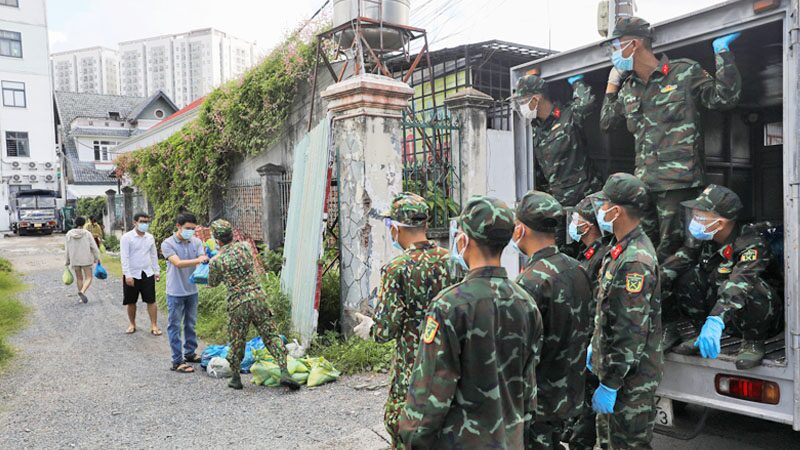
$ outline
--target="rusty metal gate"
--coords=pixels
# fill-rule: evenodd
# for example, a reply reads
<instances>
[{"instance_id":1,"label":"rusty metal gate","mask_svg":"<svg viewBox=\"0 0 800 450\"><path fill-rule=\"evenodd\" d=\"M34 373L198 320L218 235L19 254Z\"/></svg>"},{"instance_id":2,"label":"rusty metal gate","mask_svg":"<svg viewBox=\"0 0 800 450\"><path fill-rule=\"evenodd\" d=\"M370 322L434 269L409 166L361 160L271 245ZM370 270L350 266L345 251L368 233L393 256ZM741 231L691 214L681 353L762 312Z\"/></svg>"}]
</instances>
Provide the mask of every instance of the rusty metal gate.
<instances>
[{"instance_id":1,"label":"rusty metal gate","mask_svg":"<svg viewBox=\"0 0 800 450\"><path fill-rule=\"evenodd\" d=\"M262 194L262 188L260 179L236 181L228 186L225 197L224 208L224 217L237 229L241 231L244 235L257 241L263 241L262 220L263 215Z\"/></svg>"}]
</instances>

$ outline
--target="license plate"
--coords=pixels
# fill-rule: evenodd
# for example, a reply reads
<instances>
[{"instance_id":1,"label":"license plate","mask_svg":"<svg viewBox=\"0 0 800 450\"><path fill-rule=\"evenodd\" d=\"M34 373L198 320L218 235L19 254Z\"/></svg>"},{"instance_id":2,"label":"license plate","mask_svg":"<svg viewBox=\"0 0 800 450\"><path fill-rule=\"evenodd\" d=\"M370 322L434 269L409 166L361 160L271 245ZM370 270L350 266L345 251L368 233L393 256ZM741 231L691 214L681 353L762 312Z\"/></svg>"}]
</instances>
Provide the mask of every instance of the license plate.
<instances>
[{"instance_id":1,"label":"license plate","mask_svg":"<svg viewBox=\"0 0 800 450\"><path fill-rule=\"evenodd\" d=\"M655 420L656 424L663 426L670 427L674 426L673 421L674 417L672 400L664 397L656 396L656 418Z\"/></svg>"},{"instance_id":2,"label":"license plate","mask_svg":"<svg viewBox=\"0 0 800 450\"><path fill-rule=\"evenodd\" d=\"M42 226L42 224L34 224L34 227L37 228L41 228Z\"/></svg>"}]
</instances>

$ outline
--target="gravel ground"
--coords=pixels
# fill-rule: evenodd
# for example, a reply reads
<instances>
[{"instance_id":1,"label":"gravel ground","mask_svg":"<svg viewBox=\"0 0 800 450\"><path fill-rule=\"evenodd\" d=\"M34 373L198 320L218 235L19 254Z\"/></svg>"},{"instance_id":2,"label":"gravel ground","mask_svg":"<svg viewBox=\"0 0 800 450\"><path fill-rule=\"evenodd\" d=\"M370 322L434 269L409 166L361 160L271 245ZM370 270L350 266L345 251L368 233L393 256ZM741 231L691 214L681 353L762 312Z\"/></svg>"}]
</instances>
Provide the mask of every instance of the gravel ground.
<instances>
[{"instance_id":1,"label":"gravel ground","mask_svg":"<svg viewBox=\"0 0 800 450\"><path fill-rule=\"evenodd\" d=\"M63 256L62 236L0 239L0 255L12 260L30 288L20 296L32 308L28 327L10 341L20 352L0 379L0 446L4 448L204 448L224 447L284 449L298 448L366 450L388 448L382 426L382 407L386 397L386 377L375 375L348 377L322 387L293 393L280 389L253 386L246 375L244 391L227 389L225 381L210 378L203 373L183 374L171 373L165 319L158 319L166 334L158 338L147 333L148 325L144 308L140 306L137 334L124 335L127 321L121 302L121 281L112 277L104 281L96 280L89 292L89 304L78 304L75 286L64 287L60 281Z\"/></svg>"}]
</instances>

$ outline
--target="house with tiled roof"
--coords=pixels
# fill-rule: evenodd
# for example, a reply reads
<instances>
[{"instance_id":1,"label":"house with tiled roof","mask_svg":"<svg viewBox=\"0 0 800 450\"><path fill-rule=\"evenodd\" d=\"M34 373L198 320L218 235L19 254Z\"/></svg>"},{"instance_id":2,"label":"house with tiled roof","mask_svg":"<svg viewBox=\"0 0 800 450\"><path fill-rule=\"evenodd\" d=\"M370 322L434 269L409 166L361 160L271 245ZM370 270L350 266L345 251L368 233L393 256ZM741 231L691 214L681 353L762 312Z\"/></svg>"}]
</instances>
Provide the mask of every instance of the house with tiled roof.
<instances>
[{"instance_id":1,"label":"house with tiled roof","mask_svg":"<svg viewBox=\"0 0 800 450\"><path fill-rule=\"evenodd\" d=\"M66 176L67 190L71 196L80 197L103 196L108 189L117 189L117 180L111 175L118 146L131 138L144 133L149 129L178 111L178 108L164 92L159 91L147 98L82 93L58 92L54 93L56 115L63 169Z\"/></svg>"},{"instance_id":2,"label":"house with tiled roof","mask_svg":"<svg viewBox=\"0 0 800 450\"><path fill-rule=\"evenodd\" d=\"M186 106L145 131L134 136L119 145L115 150L118 155L134 151L160 143L179 131L186 125L198 116L205 98L204 96L192 102Z\"/></svg>"}]
</instances>

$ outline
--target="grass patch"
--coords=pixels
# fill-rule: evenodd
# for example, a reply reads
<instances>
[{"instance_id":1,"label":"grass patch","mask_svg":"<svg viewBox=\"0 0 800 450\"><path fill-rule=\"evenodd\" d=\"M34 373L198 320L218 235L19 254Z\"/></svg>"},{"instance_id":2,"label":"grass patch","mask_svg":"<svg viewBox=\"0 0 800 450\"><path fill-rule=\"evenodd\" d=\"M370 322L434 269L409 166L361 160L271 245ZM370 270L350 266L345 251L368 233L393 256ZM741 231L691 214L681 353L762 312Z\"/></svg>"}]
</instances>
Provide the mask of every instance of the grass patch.
<instances>
[{"instance_id":1,"label":"grass patch","mask_svg":"<svg viewBox=\"0 0 800 450\"><path fill-rule=\"evenodd\" d=\"M391 366L394 353L394 340L383 344L370 340L364 340L355 336L345 340L337 332L329 331L316 337L308 353L314 356L322 356L332 363L336 369L345 374L353 374L365 372L387 372Z\"/></svg>"},{"instance_id":2,"label":"grass patch","mask_svg":"<svg viewBox=\"0 0 800 450\"><path fill-rule=\"evenodd\" d=\"M14 354L14 349L6 342L6 338L20 330L23 326L25 317L27 313L27 308L17 300L16 294L24 289L24 285L20 281L16 274L10 270L12 265L6 260L0 257L0 367L4 366Z\"/></svg>"},{"instance_id":3,"label":"grass patch","mask_svg":"<svg viewBox=\"0 0 800 450\"><path fill-rule=\"evenodd\" d=\"M122 275L121 262L119 257L107 254L101 254L101 263L106 269L108 273L116 277L121 279Z\"/></svg>"}]
</instances>

